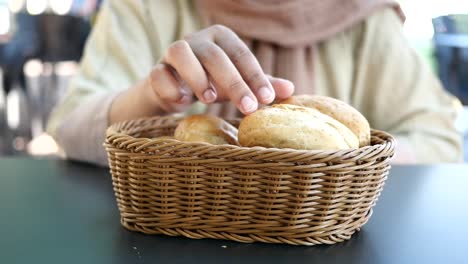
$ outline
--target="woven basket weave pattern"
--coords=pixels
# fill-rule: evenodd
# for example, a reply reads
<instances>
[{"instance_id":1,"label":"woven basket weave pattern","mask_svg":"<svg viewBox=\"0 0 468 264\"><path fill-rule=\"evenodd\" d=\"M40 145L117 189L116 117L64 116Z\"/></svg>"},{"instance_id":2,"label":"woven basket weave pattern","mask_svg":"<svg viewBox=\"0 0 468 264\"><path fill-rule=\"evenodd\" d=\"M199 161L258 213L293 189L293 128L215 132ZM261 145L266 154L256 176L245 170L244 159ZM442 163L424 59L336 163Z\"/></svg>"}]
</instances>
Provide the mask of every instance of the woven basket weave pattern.
<instances>
[{"instance_id":1,"label":"woven basket weave pattern","mask_svg":"<svg viewBox=\"0 0 468 264\"><path fill-rule=\"evenodd\" d=\"M363 225L367 222L389 172L389 159L393 156L395 142L391 136L381 131L372 130L372 145L361 149L334 151L307 151L282 149L248 148L227 145L219 146L202 143L190 143L169 139L159 139L160 136L172 135L178 120L172 117L156 117L120 123L109 128L105 145L108 153L114 189L122 223L126 228L148 234L162 234L195 238L211 238L250 242L286 243L299 245L330 244L346 240Z\"/></svg>"}]
</instances>

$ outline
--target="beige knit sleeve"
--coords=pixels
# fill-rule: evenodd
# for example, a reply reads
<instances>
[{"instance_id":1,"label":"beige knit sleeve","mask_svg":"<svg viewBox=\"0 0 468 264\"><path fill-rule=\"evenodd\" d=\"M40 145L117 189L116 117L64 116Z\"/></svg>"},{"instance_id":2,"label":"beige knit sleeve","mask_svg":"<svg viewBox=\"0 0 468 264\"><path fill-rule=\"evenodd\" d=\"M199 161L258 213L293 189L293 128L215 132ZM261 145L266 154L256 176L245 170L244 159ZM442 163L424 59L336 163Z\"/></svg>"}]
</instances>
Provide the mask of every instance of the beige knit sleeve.
<instances>
[{"instance_id":1,"label":"beige knit sleeve","mask_svg":"<svg viewBox=\"0 0 468 264\"><path fill-rule=\"evenodd\" d=\"M79 160L103 165L107 164L106 154L102 145L106 129L108 125L107 117L112 101L118 93L145 77L150 71L159 55L158 33L156 28L152 28L148 24L145 7L142 1L128 0L111 0L104 3L96 24L88 41L78 74L72 81L68 92L54 110L48 124L48 131L60 145L67 158Z\"/></svg>"},{"instance_id":2,"label":"beige knit sleeve","mask_svg":"<svg viewBox=\"0 0 468 264\"><path fill-rule=\"evenodd\" d=\"M402 152L410 150L415 153L416 162L421 163L448 162L457 162L462 160L462 135L455 130L454 123L456 116L456 106L458 101L446 92L427 64L411 47L403 35L401 22L395 13L390 9L377 13L368 19L364 24L356 41L355 55L356 63L351 100L354 105L365 114L374 128L388 131L394 135L410 149L400 150Z\"/></svg>"}]
</instances>

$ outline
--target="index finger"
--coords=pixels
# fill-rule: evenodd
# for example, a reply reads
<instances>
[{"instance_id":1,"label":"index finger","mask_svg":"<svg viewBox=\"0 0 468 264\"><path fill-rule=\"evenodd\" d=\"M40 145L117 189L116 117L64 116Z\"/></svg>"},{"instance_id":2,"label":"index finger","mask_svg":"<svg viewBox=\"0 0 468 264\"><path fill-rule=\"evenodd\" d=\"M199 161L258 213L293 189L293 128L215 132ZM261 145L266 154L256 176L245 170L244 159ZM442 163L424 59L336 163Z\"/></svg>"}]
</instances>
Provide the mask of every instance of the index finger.
<instances>
[{"instance_id":1,"label":"index finger","mask_svg":"<svg viewBox=\"0 0 468 264\"><path fill-rule=\"evenodd\" d=\"M269 104L275 99L275 92L272 86L256 58L247 46L233 31L226 27L220 25L216 25L209 28L200 34L208 34L213 40L228 56L246 83L258 99L258 101L264 104Z\"/></svg>"}]
</instances>

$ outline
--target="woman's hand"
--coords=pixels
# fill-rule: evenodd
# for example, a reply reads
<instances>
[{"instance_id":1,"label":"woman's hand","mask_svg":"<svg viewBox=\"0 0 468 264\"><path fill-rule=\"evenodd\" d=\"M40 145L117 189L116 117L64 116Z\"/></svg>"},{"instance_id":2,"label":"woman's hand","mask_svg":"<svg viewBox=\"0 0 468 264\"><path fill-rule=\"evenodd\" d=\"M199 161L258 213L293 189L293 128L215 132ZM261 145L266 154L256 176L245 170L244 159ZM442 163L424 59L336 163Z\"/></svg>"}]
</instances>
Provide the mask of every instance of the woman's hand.
<instances>
[{"instance_id":1,"label":"woman's hand","mask_svg":"<svg viewBox=\"0 0 468 264\"><path fill-rule=\"evenodd\" d=\"M194 102L194 95L202 102L207 104L224 101L231 101L242 113L247 114L254 112L258 108L258 104L270 104L275 98L284 99L292 95L294 88L292 83L286 80L265 75L258 61L242 40L229 28L219 25L215 25L188 36L184 39L172 43L165 53L160 63L153 68L148 78L141 83L134 86L116 98L111 108L110 117L110 123L127 119L158 114L185 111Z\"/></svg>"}]
</instances>

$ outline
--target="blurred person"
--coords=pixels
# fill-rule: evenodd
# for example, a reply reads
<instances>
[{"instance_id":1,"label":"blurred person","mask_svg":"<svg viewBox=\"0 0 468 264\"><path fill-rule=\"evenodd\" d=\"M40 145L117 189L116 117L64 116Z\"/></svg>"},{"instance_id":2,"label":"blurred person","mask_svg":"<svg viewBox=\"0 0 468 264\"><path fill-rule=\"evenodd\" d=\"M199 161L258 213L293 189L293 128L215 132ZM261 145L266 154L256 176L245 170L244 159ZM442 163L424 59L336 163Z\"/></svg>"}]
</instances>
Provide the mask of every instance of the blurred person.
<instances>
[{"instance_id":1,"label":"blurred person","mask_svg":"<svg viewBox=\"0 0 468 264\"><path fill-rule=\"evenodd\" d=\"M106 154L102 145L107 127L115 122L143 117L181 112L188 114L207 112L226 118L252 113L261 105L286 98L293 94L319 94L333 97L349 103L365 115L373 128L387 131L396 136L398 143L394 163L407 163L459 162L462 157L461 136L454 128L456 113L454 106L455 99L445 92L429 68L410 46L402 34L404 16L396 2L387 0L295 0L287 1L243 0L153 1L111 0L104 3L96 25L87 45L78 75L72 82L69 92L55 110L49 123L48 130L62 147L68 157L107 166Z\"/></svg>"},{"instance_id":2,"label":"blurred person","mask_svg":"<svg viewBox=\"0 0 468 264\"><path fill-rule=\"evenodd\" d=\"M91 26L88 20L81 17L72 15L59 15L46 13L38 16L38 27L41 35L40 42L41 51L39 57L42 61L53 62L65 61L66 60L79 61L81 58L87 38L91 30Z\"/></svg>"},{"instance_id":3,"label":"blurred person","mask_svg":"<svg viewBox=\"0 0 468 264\"><path fill-rule=\"evenodd\" d=\"M435 47L435 55L438 65L438 75L440 78L442 83L447 90L461 100L464 105L468 105L468 48L463 48L455 46L447 45L447 43L439 43L447 36L457 36L468 35L468 15L445 15L433 19Z\"/></svg>"},{"instance_id":4,"label":"blurred person","mask_svg":"<svg viewBox=\"0 0 468 264\"><path fill-rule=\"evenodd\" d=\"M6 94L11 90L14 85L18 85L23 89L25 89L25 77L23 71L24 64L30 59L36 57L40 49L37 22L37 17L21 12L14 15L14 30L11 34L11 38L6 42L0 46L0 65L3 71L3 86Z\"/></svg>"}]
</instances>

